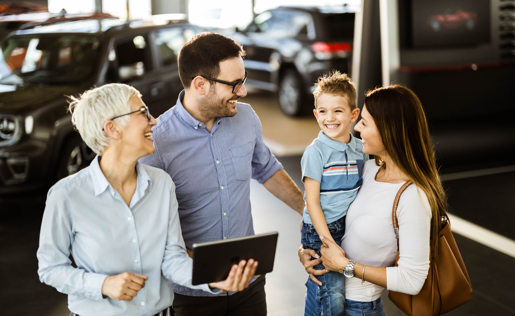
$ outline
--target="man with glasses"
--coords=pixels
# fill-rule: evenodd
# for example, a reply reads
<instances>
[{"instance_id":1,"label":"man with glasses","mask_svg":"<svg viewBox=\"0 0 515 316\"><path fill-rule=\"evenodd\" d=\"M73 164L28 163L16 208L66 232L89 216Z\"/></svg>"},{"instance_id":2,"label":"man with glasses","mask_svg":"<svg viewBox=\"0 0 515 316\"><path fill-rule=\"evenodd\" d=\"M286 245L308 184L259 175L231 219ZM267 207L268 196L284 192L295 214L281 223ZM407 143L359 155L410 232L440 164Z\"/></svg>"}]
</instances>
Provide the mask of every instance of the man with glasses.
<instances>
[{"instance_id":1,"label":"man with glasses","mask_svg":"<svg viewBox=\"0 0 515 316\"><path fill-rule=\"evenodd\" d=\"M236 41L216 33L201 33L186 43L179 53L178 61L180 78L185 90L180 93L176 105L157 119L158 124L153 130L153 138L156 149L156 154L142 158L141 162L160 168L169 173L176 185L176 192L179 204L179 213L183 236L187 247L191 249L194 243L212 241L245 236L254 234L250 202L250 178L255 179L264 185L269 191L302 215L304 204L302 193L263 142L261 124L250 105L237 102L248 93L244 85L247 77L243 62L244 50ZM194 290L172 283L175 296L173 308L178 316L191 315L266 315L265 280L261 275L246 290L235 294L215 295Z\"/></svg>"}]
</instances>

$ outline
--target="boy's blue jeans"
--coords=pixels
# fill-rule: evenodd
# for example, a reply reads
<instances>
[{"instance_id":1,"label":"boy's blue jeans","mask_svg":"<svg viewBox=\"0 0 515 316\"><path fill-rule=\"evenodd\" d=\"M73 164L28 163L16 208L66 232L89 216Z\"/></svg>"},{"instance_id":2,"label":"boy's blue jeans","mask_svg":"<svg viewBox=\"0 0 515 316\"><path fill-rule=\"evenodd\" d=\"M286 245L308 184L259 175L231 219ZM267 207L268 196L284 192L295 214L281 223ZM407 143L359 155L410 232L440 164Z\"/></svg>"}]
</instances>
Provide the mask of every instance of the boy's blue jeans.
<instances>
[{"instance_id":1,"label":"boy's blue jeans","mask_svg":"<svg viewBox=\"0 0 515 316\"><path fill-rule=\"evenodd\" d=\"M305 316L319 315L330 316L336 315L340 316L344 315L345 292L344 283L344 277L341 273L333 272L329 272L316 278L322 282L322 287L312 281L309 277L306 283L307 291L305 299ZM313 225L309 224L303 223L301 233L301 242L305 249L314 249L319 256L322 243ZM343 217L327 225L333 239L339 244L345 232L345 215ZM321 264L317 264L314 269L320 270L326 268Z\"/></svg>"}]
</instances>

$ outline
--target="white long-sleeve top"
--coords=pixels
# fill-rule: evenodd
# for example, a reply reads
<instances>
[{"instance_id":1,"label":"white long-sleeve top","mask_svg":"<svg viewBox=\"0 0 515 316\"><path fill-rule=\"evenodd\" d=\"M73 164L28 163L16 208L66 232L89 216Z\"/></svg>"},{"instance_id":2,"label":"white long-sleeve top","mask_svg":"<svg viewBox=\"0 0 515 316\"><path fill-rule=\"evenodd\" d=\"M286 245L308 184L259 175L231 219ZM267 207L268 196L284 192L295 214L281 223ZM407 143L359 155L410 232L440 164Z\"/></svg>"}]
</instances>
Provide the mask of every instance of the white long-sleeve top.
<instances>
[{"instance_id":1,"label":"white long-sleeve top","mask_svg":"<svg viewBox=\"0 0 515 316\"><path fill-rule=\"evenodd\" d=\"M345 251L348 258L368 266L381 267L386 267L387 281L387 289L410 294L418 294L424 283L429 269L431 212L427 197L424 192L413 184L408 187L401 196L397 211L399 230L399 240L400 258L397 267L394 267L397 251L397 243L392 221L392 209L395 197L403 183L395 184L375 181L375 177L379 169L374 160L365 163L363 178L363 183L357 197L348 210L346 221L346 231L342 241L342 247ZM374 301L380 297L385 288L367 281L361 286L361 278L346 279L345 288L346 298L354 301L367 302Z\"/></svg>"}]
</instances>

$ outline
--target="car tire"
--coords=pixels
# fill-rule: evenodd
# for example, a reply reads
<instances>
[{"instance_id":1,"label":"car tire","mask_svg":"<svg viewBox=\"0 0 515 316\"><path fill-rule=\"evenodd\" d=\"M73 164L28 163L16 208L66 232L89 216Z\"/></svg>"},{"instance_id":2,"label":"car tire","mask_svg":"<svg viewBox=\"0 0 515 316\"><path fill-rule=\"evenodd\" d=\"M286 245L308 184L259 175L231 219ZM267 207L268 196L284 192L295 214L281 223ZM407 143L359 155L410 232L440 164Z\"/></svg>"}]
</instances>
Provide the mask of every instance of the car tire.
<instances>
[{"instance_id":1,"label":"car tire","mask_svg":"<svg viewBox=\"0 0 515 316\"><path fill-rule=\"evenodd\" d=\"M93 155L92 155L84 151L85 146L83 142L79 135L74 135L69 138L60 151L57 169L56 178L57 181L75 173L87 166Z\"/></svg>"},{"instance_id":2,"label":"car tire","mask_svg":"<svg viewBox=\"0 0 515 316\"><path fill-rule=\"evenodd\" d=\"M438 32L441 30L441 23L437 20L435 19L431 21L430 24L433 31Z\"/></svg>"},{"instance_id":3,"label":"car tire","mask_svg":"<svg viewBox=\"0 0 515 316\"><path fill-rule=\"evenodd\" d=\"M476 24L474 19L470 18L466 20L465 25L466 29L471 31L472 30L475 28L475 24Z\"/></svg>"},{"instance_id":4,"label":"car tire","mask_svg":"<svg viewBox=\"0 0 515 316\"><path fill-rule=\"evenodd\" d=\"M278 94L278 99L281 110L288 116L298 116L303 115L306 111L305 107L306 99L306 95L304 92L305 88L299 74L295 70L287 69L281 77L279 85Z\"/></svg>"}]
</instances>

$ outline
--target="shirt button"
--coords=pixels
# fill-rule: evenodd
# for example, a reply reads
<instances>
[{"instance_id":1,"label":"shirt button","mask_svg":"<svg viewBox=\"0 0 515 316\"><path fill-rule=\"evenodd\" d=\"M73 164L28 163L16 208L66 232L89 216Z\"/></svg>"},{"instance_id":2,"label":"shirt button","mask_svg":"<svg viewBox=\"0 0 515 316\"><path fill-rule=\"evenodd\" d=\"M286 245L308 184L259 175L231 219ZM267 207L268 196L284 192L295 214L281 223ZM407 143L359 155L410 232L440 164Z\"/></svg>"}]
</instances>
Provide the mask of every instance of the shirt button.
<instances>
[{"instance_id":1,"label":"shirt button","mask_svg":"<svg viewBox=\"0 0 515 316\"><path fill-rule=\"evenodd\" d=\"M224 188L224 186L221 186L222 191Z\"/></svg>"},{"instance_id":2,"label":"shirt button","mask_svg":"<svg viewBox=\"0 0 515 316\"><path fill-rule=\"evenodd\" d=\"M132 242L135 243L136 241L136 239L133 239Z\"/></svg>"},{"instance_id":3,"label":"shirt button","mask_svg":"<svg viewBox=\"0 0 515 316\"><path fill-rule=\"evenodd\" d=\"M132 219L132 217L128 217L128 220L131 221Z\"/></svg>"},{"instance_id":4,"label":"shirt button","mask_svg":"<svg viewBox=\"0 0 515 316\"><path fill-rule=\"evenodd\" d=\"M224 212L224 216L226 216L226 212Z\"/></svg>"},{"instance_id":5,"label":"shirt button","mask_svg":"<svg viewBox=\"0 0 515 316\"><path fill-rule=\"evenodd\" d=\"M196 126L193 128L198 129L198 127Z\"/></svg>"},{"instance_id":6,"label":"shirt button","mask_svg":"<svg viewBox=\"0 0 515 316\"><path fill-rule=\"evenodd\" d=\"M224 240L228 238L224 236Z\"/></svg>"},{"instance_id":7,"label":"shirt button","mask_svg":"<svg viewBox=\"0 0 515 316\"><path fill-rule=\"evenodd\" d=\"M138 260L133 261L136 263L138 263Z\"/></svg>"},{"instance_id":8,"label":"shirt button","mask_svg":"<svg viewBox=\"0 0 515 316\"><path fill-rule=\"evenodd\" d=\"M202 126L202 123L199 123L199 126Z\"/></svg>"},{"instance_id":9,"label":"shirt button","mask_svg":"<svg viewBox=\"0 0 515 316\"><path fill-rule=\"evenodd\" d=\"M216 164L219 164L219 160L216 160Z\"/></svg>"},{"instance_id":10,"label":"shirt button","mask_svg":"<svg viewBox=\"0 0 515 316\"><path fill-rule=\"evenodd\" d=\"M145 302L141 302L141 305L144 306L145 304Z\"/></svg>"}]
</instances>

